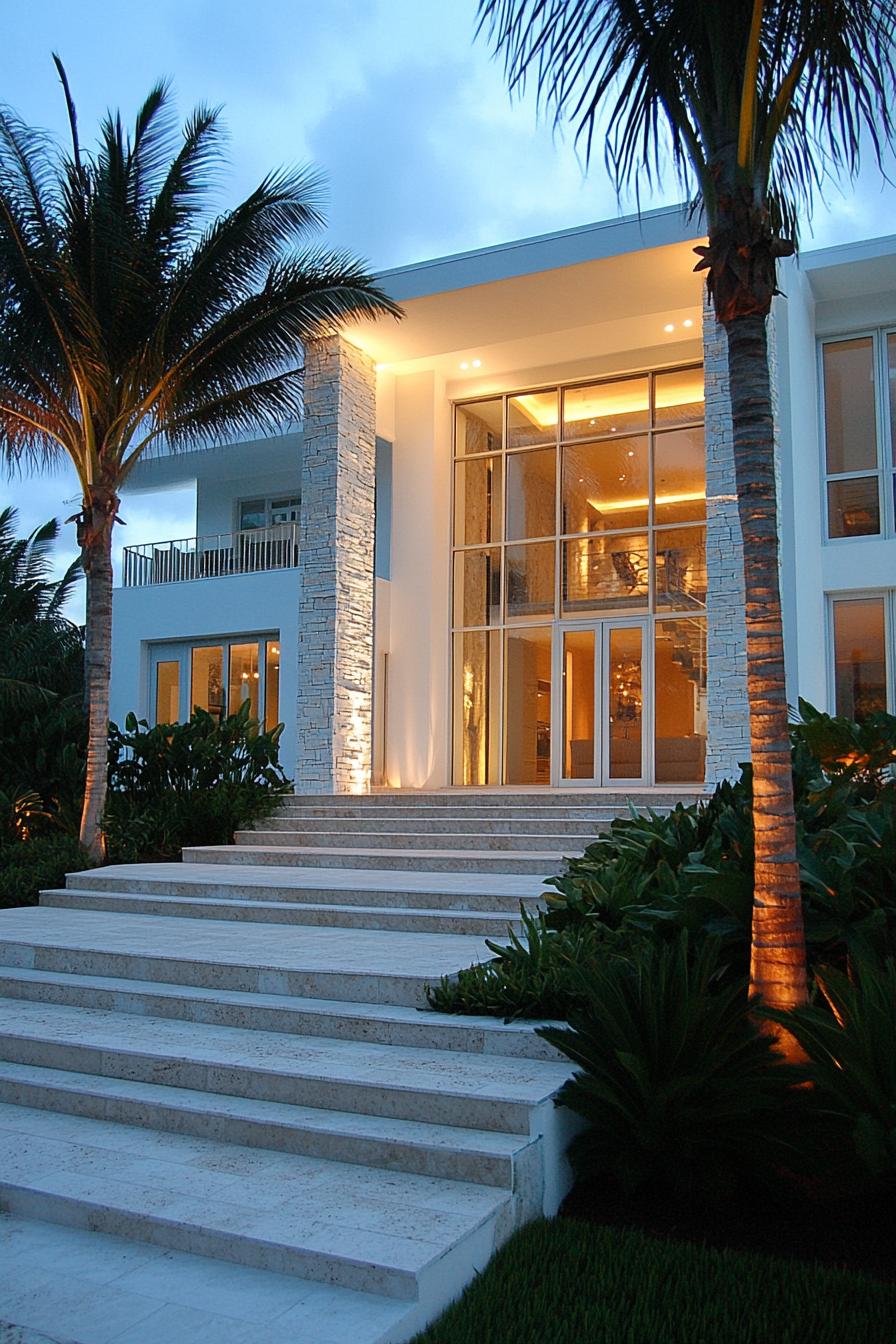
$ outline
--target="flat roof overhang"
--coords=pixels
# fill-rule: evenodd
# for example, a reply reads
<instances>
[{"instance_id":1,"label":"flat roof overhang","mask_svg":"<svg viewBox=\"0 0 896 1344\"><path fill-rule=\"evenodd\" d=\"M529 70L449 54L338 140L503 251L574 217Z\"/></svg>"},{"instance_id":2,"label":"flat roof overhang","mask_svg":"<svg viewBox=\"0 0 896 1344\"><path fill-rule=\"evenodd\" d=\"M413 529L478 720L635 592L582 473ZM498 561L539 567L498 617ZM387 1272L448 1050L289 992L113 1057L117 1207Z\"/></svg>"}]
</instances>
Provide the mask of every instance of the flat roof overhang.
<instances>
[{"instance_id":1,"label":"flat roof overhang","mask_svg":"<svg viewBox=\"0 0 896 1344\"><path fill-rule=\"evenodd\" d=\"M806 274L814 296L817 301L839 300L896 291L896 234L837 246L800 254L798 264Z\"/></svg>"},{"instance_id":2,"label":"flat roof overhang","mask_svg":"<svg viewBox=\"0 0 896 1344\"><path fill-rule=\"evenodd\" d=\"M681 208L598 224L388 271L379 278L385 289L402 304L406 315L399 323L390 318L349 328L347 336L393 373L407 373L436 368L449 380L461 377L461 364L479 358L481 377L630 350L669 347L669 363L683 355L682 347L699 337L704 280L694 272L694 247L700 240L697 223Z\"/></svg>"}]
</instances>

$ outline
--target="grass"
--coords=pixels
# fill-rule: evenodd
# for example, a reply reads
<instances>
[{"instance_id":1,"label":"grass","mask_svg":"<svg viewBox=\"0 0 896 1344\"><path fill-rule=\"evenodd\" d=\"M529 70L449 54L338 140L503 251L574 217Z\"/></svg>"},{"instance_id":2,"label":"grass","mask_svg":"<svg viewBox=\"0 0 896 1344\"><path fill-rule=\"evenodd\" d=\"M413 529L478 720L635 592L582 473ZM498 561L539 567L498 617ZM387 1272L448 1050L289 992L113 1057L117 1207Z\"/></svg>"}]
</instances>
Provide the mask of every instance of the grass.
<instances>
[{"instance_id":1,"label":"grass","mask_svg":"<svg viewBox=\"0 0 896 1344\"><path fill-rule=\"evenodd\" d=\"M896 1336L896 1285L855 1273L769 1257L658 1240L635 1230L608 1228L567 1219L534 1222L512 1238L462 1296L436 1323L415 1338L414 1344L772 1344L842 1344L846 1340L861 1340L863 1344L891 1344Z\"/></svg>"}]
</instances>

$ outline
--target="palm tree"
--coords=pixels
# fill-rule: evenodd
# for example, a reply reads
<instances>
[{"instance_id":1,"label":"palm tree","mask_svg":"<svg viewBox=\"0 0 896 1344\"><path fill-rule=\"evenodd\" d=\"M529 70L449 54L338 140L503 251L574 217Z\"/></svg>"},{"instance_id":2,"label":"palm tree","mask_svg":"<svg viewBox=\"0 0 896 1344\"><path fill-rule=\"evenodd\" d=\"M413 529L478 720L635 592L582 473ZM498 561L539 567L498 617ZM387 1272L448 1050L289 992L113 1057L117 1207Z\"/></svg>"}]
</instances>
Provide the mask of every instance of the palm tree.
<instances>
[{"instance_id":1,"label":"palm tree","mask_svg":"<svg viewBox=\"0 0 896 1344\"><path fill-rule=\"evenodd\" d=\"M667 159L704 210L709 245L697 248L717 317L727 332L738 506L743 535L755 849L752 985L769 1006L786 1010L806 998L806 971L789 746L779 579L772 405L766 324L776 290L777 260L795 252L797 214L807 212L821 183L841 170L855 175L863 140L879 162L895 135L892 111L896 9L892 0L535 0L479 0L479 27L504 59L510 89L520 92L533 77L541 101L559 120L572 119L589 155L596 132L605 137L605 159L618 188L658 178Z\"/></svg>"},{"instance_id":2,"label":"palm tree","mask_svg":"<svg viewBox=\"0 0 896 1344\"><path fill-rule=\"evenodd\" d=\"M207 213L208 194L224 156L219 111L203 107L195 110L178 138L166 83L153 87L127 135L119 115L107 114L94 152L83 150L65 70L54 56L64 91L72 141L64 153L43 133L27 126L9 108L0 111L0 447L10 462L50 463L67 455L75 467L83 496L76 531L87 582L86 657L89 733L81 839L92 855L99 856L106 783L112 594L111 535L119 513L121 488L142 454L164 442L170 450L199 446L219 436L276 432L301 413L302 343L339 329L347 319L400 312L353 257L310 247L305 240L322 225L320 177L307 169L270 173L242 204L215 218Z\"/></svg>"}]
</instances>

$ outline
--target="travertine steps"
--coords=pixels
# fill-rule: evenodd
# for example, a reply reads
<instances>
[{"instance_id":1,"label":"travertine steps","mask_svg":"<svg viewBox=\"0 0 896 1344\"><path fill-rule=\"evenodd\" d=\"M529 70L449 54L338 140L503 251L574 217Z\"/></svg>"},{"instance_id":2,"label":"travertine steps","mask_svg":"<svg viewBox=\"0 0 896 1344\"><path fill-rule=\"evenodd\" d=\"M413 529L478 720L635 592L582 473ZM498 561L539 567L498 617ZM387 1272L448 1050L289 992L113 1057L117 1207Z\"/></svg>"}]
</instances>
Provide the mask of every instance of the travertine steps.
<instances>
[{"instance_id":1,"label":"travertine steps","mask_svg":"<svg viewBox=\"0 0 896 1344\"><path fill-rule=\"evenodd\" d=\"M530 878L487 874L477 882L475 874L403 872L384 876L360 870L344 869L323 872L292 867L278 872L264 867L168 863L148 865L117 865L77 874L77 889L84 891L116 890L124 893L234 900L349 905L455 910L517 912L519 905L537 906L542 888Z\"/></svg>"},{"instance_id":2,"label":"travertine steps","mask_svg":"<svg viewBox=\"0 0 896 1344\"><path fill-rule=\"evenodd\" d=\"M540 879L563 869L567 855L560 849L520 852L433 847L415 852L404 847L376 849L343 845L338 848L317 848L285 843L280 834L276 844L256 844L258 832L239 832L233 846L188 847L183 850L184 862L265 865L280 867L377 869L392 873L400 871L425 871L429 873L514 874ZM577 841L566 854L581 853L585 842Z\"/></svg>"},{"instance_id":3,"label":"travertine steps","mask_svg":"<svg viewBox=\"0 0 896 1344\"><path fill-rule=\"evenodd\" d=\"M34 1290L0 1294L0 1318L40 1331L53 1300L68 1339L90 1338L99 1299L106 1320L122 1320L121 1344L160 1344L195 1338L222 1344L402 1344L440 1311L522 1221L556 1209L570 1179L562 1152L576 1124L552 1100L571 1068L526 1024L425 1013L427 986L477 960L544 896L543 882L627 806L626 796L512 791L289 798L272 818L231 845L190 849L183 864L121 865L70 876L66 888L45 893L40 908L0 911L0 1249L13 1244L18 1282ZM44 1266L72 1254L102 1289L81 1297L70 1284L49 1282ZM637 798L637 806L670 807L682 793L657 789ZM109 1282L109 1265L131 1265Z\"/></svg>"},{"instance_id":4,"label":"travertine steps","mask_svg":"<svg viewBox=\"0 0 896 1344\"><path fill-rule=\"evenodd\" d=\"M469 911L457 912L410 907L391 909L378 906L296 903L254 900L186 897L66 888L42 893L42 905L79 909L109 910L211 919L407 931L480 935L504 939L510 927L519 929L518 911L491 912Z\"/></svg>"},{"instance_id":5,"label":"travertine steps","mask_svg":"<svg viewBox=\"0 0 896 1344\"><path fill-rule=\"evenodd\" d=\"M349 846L365 850L424 851L427 856L432 853L434 844L441 850L455 851L468 848L486 855L507 851L510 857L532 851L553 852L560 856L579 853L594 836L594 826L577 834L553 834L548 837L540 833L520 833L451 831L443 833L407 830L394 823L391 830L383 832L349 828L344 821L339 829L294 829L290 818L278 823L271 822L250 831L236 832L237 844L258 845L284 845L333 850L344 853Z\"/></svg>"}]
</instances>

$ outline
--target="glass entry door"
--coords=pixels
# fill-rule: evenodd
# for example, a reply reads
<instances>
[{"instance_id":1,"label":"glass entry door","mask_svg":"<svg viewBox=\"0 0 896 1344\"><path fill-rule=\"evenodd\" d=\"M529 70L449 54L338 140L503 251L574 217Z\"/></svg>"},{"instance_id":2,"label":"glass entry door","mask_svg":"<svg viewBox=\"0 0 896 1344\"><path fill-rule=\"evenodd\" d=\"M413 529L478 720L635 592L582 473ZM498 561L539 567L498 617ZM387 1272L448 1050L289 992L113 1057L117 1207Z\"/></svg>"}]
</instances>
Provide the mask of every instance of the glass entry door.
<instances>
[{"instance_id":1,"label":"glass entry door","mask_svg":"<svg viewBox=\"0 0 896 1344\"><path fill-rule=\"evenodd\" d=\"M644 713L646 682L644 621L609 620L557 627L556 655L559 663L554 679L559 701L554 714L555 723L562 724L555 776L560 784L609 785L618 782L643 782L646 775Z\"/></svg>"}]
</instances>

